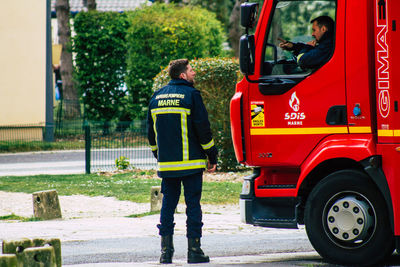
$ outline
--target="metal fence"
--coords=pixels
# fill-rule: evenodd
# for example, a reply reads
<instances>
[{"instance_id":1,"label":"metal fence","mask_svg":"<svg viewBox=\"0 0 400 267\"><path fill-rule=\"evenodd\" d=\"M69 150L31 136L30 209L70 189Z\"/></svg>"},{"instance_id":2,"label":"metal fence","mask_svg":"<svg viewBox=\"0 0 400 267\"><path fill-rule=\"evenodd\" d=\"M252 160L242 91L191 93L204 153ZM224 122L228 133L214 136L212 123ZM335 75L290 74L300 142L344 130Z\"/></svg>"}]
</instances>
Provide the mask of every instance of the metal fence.
<instances>
[{"instance_id":1,"label":"metal fence","mask_svg":"<svg viewBox=\"0 0 400 267\"><path fill-rule=\"evenodd\" d=\"M45 125L22 125L0 126L0 152L4 153L7 152L23 152L47 150L65 150L84 149L85 145L83 122L82 120L76 120L72 121L64 122L62 129L58 124ZM49 130L53 132L54 142L45 142L46 131L50 131Z\"/></svg>"},{"instance_id":2,"label":"metal fence","mask_svg":"<svg viewBox=\"0 0 400 267\"><path fill-rule=\"evenodd\" d=\"M146 125L144 121L124 122L86 122L82 120L75 120L73 121L64 121L62 125L56 124L51 127L33 125L11 126L6 126L0 127L0 153L11 152L39 151L44 150L85 150L85 159L86 173L99 172L105 172L117 170L119 168L136 169L152 169L156 168L156 161L152 154L147 142ZM54 142L46 142L44 139L46 129L52 129L54 132ZM115 164L117 159L120 160L119 164Z\"/></svg>"},{"instance_id":3,"label":"metal fence","mask_svg":"<svg viewBox=\"0 0 400 267\"><path fill-rule=\"evenodd\" d=\"M114 171L119 168L124 169L154 169L156 166L156 161L148 145L146 131L146 126L144 122L140 121L134 122L126 122L112 123L108 122L102 123L87 123L84 127L85 131L86 173L110 171ZM115 162L119 159L119 163Z\"/></svg>"}]
</instances>

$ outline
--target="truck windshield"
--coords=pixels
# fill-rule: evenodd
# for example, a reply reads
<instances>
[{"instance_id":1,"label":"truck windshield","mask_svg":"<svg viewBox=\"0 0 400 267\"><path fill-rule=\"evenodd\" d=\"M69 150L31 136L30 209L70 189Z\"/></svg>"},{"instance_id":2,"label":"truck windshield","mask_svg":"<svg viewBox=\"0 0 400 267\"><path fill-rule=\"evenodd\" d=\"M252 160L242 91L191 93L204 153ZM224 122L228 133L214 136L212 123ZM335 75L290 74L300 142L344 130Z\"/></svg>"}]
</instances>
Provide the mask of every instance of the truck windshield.
<instances>
[{"instance_id":1,"label":"truck windshield","mask_svg":"<svg viewBox=\"0 0 400 267\"><path fill-rule=\"evenodd\" d=\"M302 68L298 66L298 60L299 52L292 49L282 49L279 45L283 42L306 44L313 44L315 47L315 38L312 34L313 27L312 20L321 16L329 16L334 22L336 10L336 1L326 1L321 0L315 1L308 0L300 1L290 1L278 1L274 9L272 22L268 30L267 39L265 43L264 64L266 67L262 68L263 75L276 75L305 74L311 72L310 68ZM277 60L275 60L275 55Z\"/></svg>"}]
</instances>

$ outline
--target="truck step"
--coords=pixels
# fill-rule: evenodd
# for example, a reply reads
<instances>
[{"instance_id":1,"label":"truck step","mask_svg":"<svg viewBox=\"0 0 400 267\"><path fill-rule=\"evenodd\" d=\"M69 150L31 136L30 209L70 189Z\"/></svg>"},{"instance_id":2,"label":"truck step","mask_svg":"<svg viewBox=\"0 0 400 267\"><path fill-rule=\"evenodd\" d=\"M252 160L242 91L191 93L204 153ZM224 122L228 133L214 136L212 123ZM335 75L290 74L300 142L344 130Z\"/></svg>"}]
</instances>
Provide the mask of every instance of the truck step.
<instances>
[{"instance_id":1,"label":"truck step","mask_svg":"<svg viewBox=\"0 0 400 267\"><path fill-rule=\"evenodd\" d=\"M254 225L264 227L283 228L292 229L296 229L298 228L296 219L292 218L283 219L285 218L276 219L270 218L272 219L263 218L265 219L255 219L254 221Z\"/></svg>"}]
</instances>

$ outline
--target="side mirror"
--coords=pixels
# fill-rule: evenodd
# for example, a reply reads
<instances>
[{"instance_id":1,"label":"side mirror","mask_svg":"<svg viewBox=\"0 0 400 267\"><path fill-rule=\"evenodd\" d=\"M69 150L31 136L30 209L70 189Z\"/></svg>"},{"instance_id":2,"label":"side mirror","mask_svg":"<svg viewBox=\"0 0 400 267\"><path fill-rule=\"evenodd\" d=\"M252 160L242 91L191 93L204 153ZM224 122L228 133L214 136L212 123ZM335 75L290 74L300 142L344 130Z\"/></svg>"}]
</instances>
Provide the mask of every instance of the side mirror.
<instances>
[{"instance_id":1,"label":"side mirror","mask_svg":"<svg viewBox=\"0 0 400 267\"><path fill-rule=\"evenodd\" d=\"M241 4L241 25L246 28L246 30L250 28L253 28L255 25L257 15L258 7L258 3L254 3L244 2L246 3Z\"/></svg>"},{"instance_id":2,"label":"side mirror","mask_svg":"<svg viewBox=\"0 0 400 267\"><path fill-rule=\"evenodd\" d=\"M241 72L246 75L250 75L254 74L254 65L255 45L254 36L252 35L243 35L240 40L239 51L239 67Z\"/></svg>"}]
</instances>

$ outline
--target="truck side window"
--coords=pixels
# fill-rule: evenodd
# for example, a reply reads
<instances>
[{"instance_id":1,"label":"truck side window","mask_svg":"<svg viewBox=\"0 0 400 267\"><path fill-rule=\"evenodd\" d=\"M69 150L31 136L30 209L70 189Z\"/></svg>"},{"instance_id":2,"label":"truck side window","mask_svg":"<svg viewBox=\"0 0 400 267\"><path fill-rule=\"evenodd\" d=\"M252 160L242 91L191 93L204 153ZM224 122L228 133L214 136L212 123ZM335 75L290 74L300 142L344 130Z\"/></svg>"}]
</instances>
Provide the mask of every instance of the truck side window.
<instances>
[{"instance_id":1,"label":"truck side window","mask_svg":"<svg viewBox=\"0 0 400 267\"><path fill-rule=\"evenodd\" d=\"M334 31L336 7L336 1L324 1L320 0L314 1L310 0L296 1L283 0L276 3L272 21L269 27L265 44L263 65L261 67L261 75L266 76L286 76L290 75L305 76L328 61L333 52L334 46ZM318 17L317 25L321 25L320 22L321 18L328 20L331 30L330 35L326 34L321 40L316 42L319 36L315 31L315 25L311 22ZM314 62L309 53L306 52L311 51L322 54L317 57L319 62ZM319 46L318 50L313 50L315 46ZM326 41L329 36L330 42ZM302 59L303 54L307 56Z\"/></svg>"}]
</instances>

